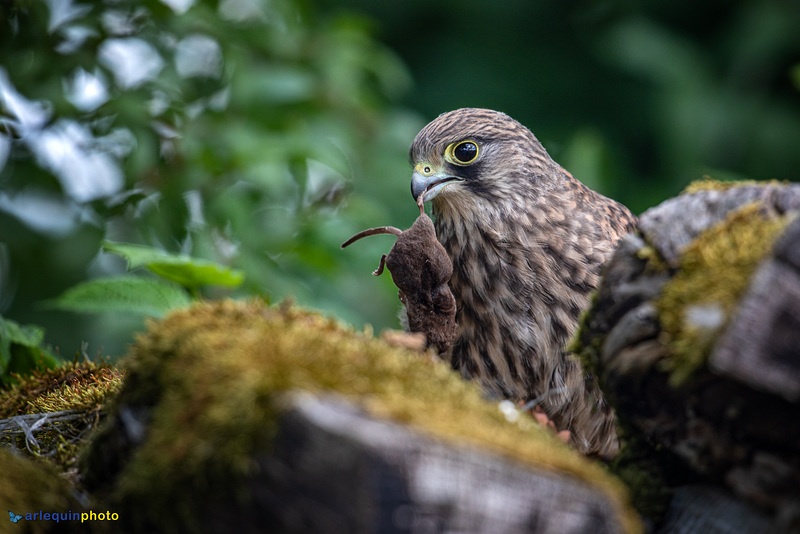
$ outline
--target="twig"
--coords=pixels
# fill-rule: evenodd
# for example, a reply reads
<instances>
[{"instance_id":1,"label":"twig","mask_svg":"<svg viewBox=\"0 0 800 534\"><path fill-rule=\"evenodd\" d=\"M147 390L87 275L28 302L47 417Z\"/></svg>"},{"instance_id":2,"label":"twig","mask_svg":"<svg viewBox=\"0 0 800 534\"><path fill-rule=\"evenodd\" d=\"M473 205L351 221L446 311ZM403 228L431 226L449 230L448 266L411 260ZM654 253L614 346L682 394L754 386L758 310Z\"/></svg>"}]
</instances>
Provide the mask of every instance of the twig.
<instances>
[{"instance_id":1,"label":"twig","mask_svg":"<svg viewBox=\"0 0 800 534\"><path fill-rule=\"evenodd\" d=\"M18 448L16 436L23 435L26 449L34 456L51 456L56 453L56 448L46 452L42 451L42 447L35 435L50 431L58 433L65 441L76 442L95 424L90 423L86 425L87 419L92 415L87 411L69 410L56 412L20 415L0 420L0 441L6 441ZM69 425L76 422L84 423L85 428L73 427ZM69 430L68 436L61 430ZM102 415L97 411L96 416Z\"/></svg>"},{"instance_id":2,"label":"twig","mask_svg":"<svg viewBox=\"0 0 800 534\"><path fill-rule=\"evenodd\" d=\"M30 423L34 426L29 427L31 431L48 421L54 423L68 422L83 418L86 414L86 412L75 410L67 410L63 411L22 415L0 420L0 432L5 433L21 433L25 431L16 430L17 427L27 428Z\"/></svg>"}]
</instances>

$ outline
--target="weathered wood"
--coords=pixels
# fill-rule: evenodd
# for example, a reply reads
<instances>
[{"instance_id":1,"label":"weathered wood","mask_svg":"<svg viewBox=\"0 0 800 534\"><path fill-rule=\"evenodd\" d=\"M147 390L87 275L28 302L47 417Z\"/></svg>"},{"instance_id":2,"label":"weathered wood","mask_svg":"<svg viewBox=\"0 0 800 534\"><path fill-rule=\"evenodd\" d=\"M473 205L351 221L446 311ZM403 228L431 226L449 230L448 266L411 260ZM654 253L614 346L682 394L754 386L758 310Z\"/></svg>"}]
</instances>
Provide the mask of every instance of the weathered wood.
<instances>
[{"instance_id":1,"label":"weathered wood","mask_svg":"<svg viewBox=\"0 0 800 534\"><path fill-rule=\"evenodd\" d=\"M772 534L779 532L767 514L755 507L743 502L723 489L712 486L684 486L677 489L670 505L665 524L658 529L658 534Z\"/></svg>"},{"instance_id":2,"label":"weathered wood","mask_svg":"<svg viewBox=\"0 0 800 534\"><path fill-rule=\"evenodd\" d=\"M401 425L374 418L341 398L304 393L289 395L273 450L257 459L260 474L248 482L249 489L260 498L252 505L272 531L329 533L428 532L495 533L608 533L622 531L603 493L574 478L532 469L465 445L456 445L433 439ZM222 509L209 514L223 525L229 520Z\"/></svg>"},{"instance_id":3,"label":"weathered wood","mask_svg":"<svg viewBox=\"0 0 800 534\"><path fill-rule=\"evenodd\" d=\"M694 239L703 230L723 220L729 212L751 202L760 202L765 209L780 213L800 210L800 184L782 185L771 185L734 187L722 190L711 189L672 198L644 212L639 219L639 228L646 241L657 249L666 262L672 267L677 267L682 248Z\"/></svg>"},{"instance_id":4,"label":"weathered wood","mask_svg":"<svg viewBox=\"0 0 800 534\"><path fill-rule=\"evenodd\" d=\"M709 365L714 372L724 374L757 388L780 395L792 402L800 401L800 272L794 270L782 262L771 260L762 265L755 275L748 292L738 307L737 314L709 358Z\"/></svg>"},{"instance_id":5,"label":"weathered wood","mask_svg":"<svg viewBox=\"0 0 800 534\"><path fill-rule=\"evenodd\" d=\"M665 286L681 268L683 250L706 229L725 220L731 211L755 202L767 217L800 211L800 185L770 185L709 189L673 198L641 214L639 235L627 236L608 265L595 300L578 338L584 359L593 363L619 415L639 442L653 447L653 459L671 458L669 465L663 464L665 478L679 485L697 479L713 486L712 492L678 494L663 526L664 533L735 532L800 532L800 427L796 424L800 417L800 217L787 227L750 277L731 317L692 317L699 322L716 320L723 321L707 331L721 334L711 344L699 368L681 383L670 379L675 365L673 350L662 330L660 297Z\"/></svg>"},{"instance_id":6,"label":"weathered wood","mask_svg":"<svg viewBox=\"0 0 800 534\"><path fill-rule=\"evenodd\" d=\"M800 272L800 216L786 230L784 233L774 245L774 255L776 259L785 263L798 272Z\"/></svg>"}]
</instances>

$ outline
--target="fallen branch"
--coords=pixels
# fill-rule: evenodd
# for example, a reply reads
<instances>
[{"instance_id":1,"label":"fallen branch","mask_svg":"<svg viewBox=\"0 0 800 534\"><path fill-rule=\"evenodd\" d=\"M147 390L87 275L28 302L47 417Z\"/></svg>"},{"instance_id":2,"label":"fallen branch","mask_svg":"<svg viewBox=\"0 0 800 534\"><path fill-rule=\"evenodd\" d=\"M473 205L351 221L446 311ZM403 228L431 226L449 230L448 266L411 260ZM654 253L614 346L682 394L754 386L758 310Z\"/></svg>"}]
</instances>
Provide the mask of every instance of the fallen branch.
<instances>
[{"instance_id":1,"label":"fallen branch","mask_svg":"<svg viewBox=\"0 0 800 534\"><path fill-rule=\"evenodd\" d=\"M18 439L23 435L25 447L32 455L41 456L53 456L58 448L58 441L53 441L52 446L46 449L37 437L41 438L44 433L55 433L62 437L65 443L74 443L81 439L88 430L94 427L102 414L101 410L93 410L88 412L75 410L64 410L66 411L20 415L0 420L0 446L20 448Z\"/></svg>"}]
</instances>

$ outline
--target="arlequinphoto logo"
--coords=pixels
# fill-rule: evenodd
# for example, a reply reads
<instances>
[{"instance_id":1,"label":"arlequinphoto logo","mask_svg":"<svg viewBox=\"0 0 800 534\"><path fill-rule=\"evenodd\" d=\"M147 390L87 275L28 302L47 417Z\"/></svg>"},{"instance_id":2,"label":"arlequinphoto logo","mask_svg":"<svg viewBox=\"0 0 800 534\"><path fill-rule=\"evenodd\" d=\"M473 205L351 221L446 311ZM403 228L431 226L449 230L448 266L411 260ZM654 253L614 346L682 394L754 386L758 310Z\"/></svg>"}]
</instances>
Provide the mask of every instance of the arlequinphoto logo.
<instances>
[{"instance_id":1,"label":"arlequinphoto logo","mask_svg":"<svg viewBox=\"0 0 800 534\"><path fill-rule=\"evenodd\" d=\"M40 511L23 515L19 515L9 510L9 518L12 523L17 523L21 520L32 521L52 521L56 522L65 521L78 521L82 523L86 521L117 521L119 518L119 513L107 511L98 513L93 511L83 512L79 513L70 511L61 513Z\"/></svg>"}]
</instances>

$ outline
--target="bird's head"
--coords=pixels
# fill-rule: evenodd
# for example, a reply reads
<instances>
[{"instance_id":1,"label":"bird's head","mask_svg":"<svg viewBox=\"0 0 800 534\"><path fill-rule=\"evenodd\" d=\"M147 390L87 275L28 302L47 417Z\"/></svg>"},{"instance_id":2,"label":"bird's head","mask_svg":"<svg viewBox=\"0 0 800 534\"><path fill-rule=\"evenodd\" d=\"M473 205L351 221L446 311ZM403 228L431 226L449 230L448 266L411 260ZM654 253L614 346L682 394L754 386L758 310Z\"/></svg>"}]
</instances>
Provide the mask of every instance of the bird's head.
<instances>
[{"instance_id":1,"label":"bird's head","mask_svg":"<svg viewBox=\"0 0 800 534\"><path fill-rule=\"evenodd\" d=\"M465 108L442 114L422 129L413 141L410 150L410 158L413 169L411 191L415 200L424 193L423 202L433 200L435 211L442 211L448 207L462 211L472 206L486 208L490 205L503 205L508 209L518 208L519 202L530 202L553 186L554 168L558 168L532 133L524 126L504 113L485 109Z\"/></svg>"}]
</instances>

